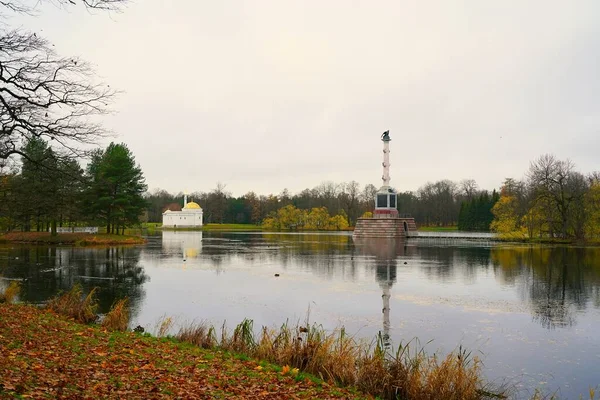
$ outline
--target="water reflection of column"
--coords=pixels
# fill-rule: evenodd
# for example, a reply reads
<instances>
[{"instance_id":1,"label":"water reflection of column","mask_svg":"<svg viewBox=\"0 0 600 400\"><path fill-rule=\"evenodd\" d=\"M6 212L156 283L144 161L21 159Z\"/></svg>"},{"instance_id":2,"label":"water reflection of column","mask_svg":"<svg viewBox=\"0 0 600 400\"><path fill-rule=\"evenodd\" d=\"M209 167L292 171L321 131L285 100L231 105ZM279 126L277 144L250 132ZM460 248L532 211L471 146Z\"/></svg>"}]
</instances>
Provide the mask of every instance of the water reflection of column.
<instances>
[{"instance_id":1,"label":"water reflection of column","mask_svg":"<svg viewBox=\"0 0 600 400\"><path fill-rule=\"evenodd\" d=\"M375 256L375 276L380 288L382 289L382 300L383 306L382 310L383 318L383 329L380 333L383 347L387 350L391 348L392 342L390 334L391 328L391 310L390 306L391 294L391 289L396 281L397 269L397 258L406 254L407 250L404 242L395 239L373 238L368 239L354 240L356 248L359 253L371 256Z\"/></svg>"},{"instance_id":2,"label":"water reflection of column","mask_svg":"<svg viewBox=\"0 0 600 400\"><path fill-rule=\"evenodd\" d=\"M391 284L384 284L383 287L383 296L382 294L383 302L383 343L385 348L389 348L391 344L390 339L390 299L391 295L390 292Z\"/></svg>"}]
</instances>

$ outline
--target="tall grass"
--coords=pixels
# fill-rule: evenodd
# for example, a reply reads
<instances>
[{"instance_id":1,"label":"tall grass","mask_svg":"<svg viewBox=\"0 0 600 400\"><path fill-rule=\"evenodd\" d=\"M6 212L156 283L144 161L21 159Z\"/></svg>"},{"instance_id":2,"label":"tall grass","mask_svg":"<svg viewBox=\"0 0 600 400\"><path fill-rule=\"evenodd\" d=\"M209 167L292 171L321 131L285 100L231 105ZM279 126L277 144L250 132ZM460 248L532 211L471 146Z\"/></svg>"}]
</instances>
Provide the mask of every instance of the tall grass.
<instances>
[{"instance_id":1,"label":"tall grass","mask_svg":"<svg viewBox=\"0 0 600 400\"><path fill-rule=\"evenodd\" d=\"M93 289L84 297L82 288L79 284L75 284L71 290L62 293L53 298L48 302L47 307L50 310L57 313L74 319L75 321L83 323L89 323L94 321L98 318L96 312L98 305L95 295L98 288Z\"/></svg>"},{"instance_id":2,"label":"tall grass","mask_svg":"<svg viewBox=\"0 0 600 400\"><path fill-rule=\"evenodd\" d=\"M530 399L533 400L559 400L559 397L555 394L544 394L538 390L537 389L532 398ZM595 400L597 399L596 394L596 390L598 390L599 386L598 386L594 388L589 388L588 393L589 397L581 395L579 396L579 400L584 400L586 399L591 400Z\"/></svg>"},{"instance_id":3,"label":"tall grass","mask_svg":"<svg viewBox=\"0 0 600 400\"><path fill-rule=\"evenodd\" d=\"M128 299L124 298L119 300L112 306L110 311L106 315L102 321L101 325L111 331L126 331L128 327L130 314L129 310Z\"/></svg>"},{"instance_id":4,"label":"tall grass","mask_svg":"<svg viewBox=\"0 0 600 400\"><path fill-rule=\"evenodd\" d=\"M441 358L429 356L415 343L400 345L395 352L387 351L381 336L371 343L356 340L342 329L327 333L320 325L290 327L287 323L276 329L261 328L259 335L255 334L252 320L245 319L229 334L223 324L219 338L214 327L203 322L184 325L175 336L179 340L206 348L217 348L243 354L282 365L287 365L315 375L327 381L345 386L354 385L364 392L383 399L476 400L487 398L507 398L504 394L487 390L481 376L481 363L478 358L461 348Z\"/></svg>"},{"instance_id":5,"label":"tall grass","mask_svg":"<svg viewBox=\"0 0 600 400\"><path fill-rule=\"evenodd\" d=\"M20 292L21 288L20 282L12 281L4 291L3 293L0 293L0 303L13 303Z\"/></svg>"},{"instance_id":6,"label":"tall grass","mask_svg":"<svg viewBox=\"0 0 600 400\"><path fill-rule=\"evenodd\" d=\"M219 343L214 327L210 326L203 322L199 323L194 323L182 326L176 336L180 340L198 346L202 348L209 349L217 347Z\"/></svg>"},{"instance_id":7,"label":"tall grass","mask_svg":"<svg viewBox=\"0 0 600 400\"><path fill-rule=\"evenodd\" d=\"M170 317L164 316L159 320L158 325L158 329L157 336L159 337L163 337L167 336L172 327L173 327L174 323L173 319Z\"/></svg>"}]
</instances>

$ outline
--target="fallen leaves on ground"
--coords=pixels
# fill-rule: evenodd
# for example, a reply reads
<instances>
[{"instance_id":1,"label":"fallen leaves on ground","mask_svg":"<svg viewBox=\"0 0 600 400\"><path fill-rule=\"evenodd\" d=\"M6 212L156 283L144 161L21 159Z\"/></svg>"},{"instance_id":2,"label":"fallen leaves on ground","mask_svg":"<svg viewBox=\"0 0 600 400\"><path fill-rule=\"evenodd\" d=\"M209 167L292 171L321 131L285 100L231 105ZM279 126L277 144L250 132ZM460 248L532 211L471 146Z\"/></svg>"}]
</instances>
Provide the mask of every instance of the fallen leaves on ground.
<instances>
[{"instance_id":1,"label":"fallen leaves on ground","mask_svg":"<svg viewBox=\"0 0 600 400\"><path fill-rule=\"evenodd\" d=\"M366 398L358 393L328 385L314 378L299 374L288 366L284 374L279 367L237 356L226 352L205 350L169 339L160 339L131 332L108 332L99 327L76 324L61 317L31 306L2 304L0 308L0 398L20 397L25 398L175 398L197 399L210 398L282 399L319 398L323 399L344 398Z\"/></svg>"}]
</instances>

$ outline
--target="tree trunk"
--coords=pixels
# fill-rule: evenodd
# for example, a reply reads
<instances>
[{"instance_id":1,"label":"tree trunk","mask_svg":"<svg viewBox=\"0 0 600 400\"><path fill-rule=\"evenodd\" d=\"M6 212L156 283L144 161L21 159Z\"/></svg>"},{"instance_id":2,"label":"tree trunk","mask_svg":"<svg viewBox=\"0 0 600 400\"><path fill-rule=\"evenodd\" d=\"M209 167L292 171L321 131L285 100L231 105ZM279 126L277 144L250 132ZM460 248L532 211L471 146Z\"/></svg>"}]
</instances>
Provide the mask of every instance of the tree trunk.
<instances>
[{"instance_id":1,"label":"tree trunk","mask_svg":"<svg viewBox=\"0 0 600 400\"><path fill-rule=\"evenodd\" d=\"M111 216L110 207L107 213L106 219L107 221L107 225L106 234L110 234L111 224Z\"/></svg>"},{"instance_id":2,"label":"tree trunk","mask_svg":"<svg viewBox=\"0 0 600 400\"><path fill-rule=\"evenodd\" d=\"M57 223L56 219L53 219L51 225L51 235L53 236L57 236Z\"/></svg>"}]
</instances>

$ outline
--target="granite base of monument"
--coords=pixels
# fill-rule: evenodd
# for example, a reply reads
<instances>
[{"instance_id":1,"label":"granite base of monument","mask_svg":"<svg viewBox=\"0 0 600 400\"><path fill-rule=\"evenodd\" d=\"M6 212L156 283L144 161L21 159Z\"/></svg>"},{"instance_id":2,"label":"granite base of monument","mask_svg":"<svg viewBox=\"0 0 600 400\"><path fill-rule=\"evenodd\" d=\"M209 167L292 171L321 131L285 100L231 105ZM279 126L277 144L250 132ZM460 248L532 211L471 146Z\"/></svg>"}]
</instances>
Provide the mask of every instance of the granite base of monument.
<instances>
[{"instance_id":1,"label":"granite base of monument","mask_svg":"<svg viewBox=\"0 0 600 400\"><path fill-rule=\"evenodd\" d=\"M376 214L374 218L358 218L353 234L353 238L404 238L417 235L417 227L414 218L404 218L384 216L379 216Z\"/></svg>"}]
</instances>

